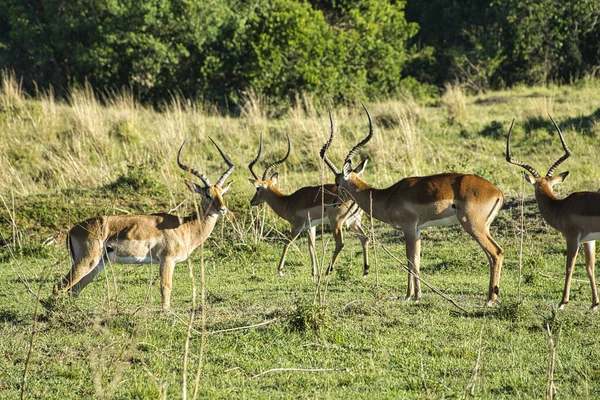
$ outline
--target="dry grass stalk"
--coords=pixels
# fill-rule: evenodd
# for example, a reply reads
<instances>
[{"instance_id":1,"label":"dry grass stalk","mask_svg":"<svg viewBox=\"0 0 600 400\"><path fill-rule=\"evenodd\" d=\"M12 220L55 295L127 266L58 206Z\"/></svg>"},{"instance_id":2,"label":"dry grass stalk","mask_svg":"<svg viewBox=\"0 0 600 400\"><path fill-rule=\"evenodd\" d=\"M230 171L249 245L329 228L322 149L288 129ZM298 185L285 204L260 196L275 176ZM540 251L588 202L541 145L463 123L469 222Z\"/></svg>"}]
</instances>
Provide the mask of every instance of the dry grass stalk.
<instances>
[{"instance_id":1,"label":"dry grass stalk","mask_svg":"<svg viewBox=\"0 0 600 400\"><path fill-rule=\"evenodd\" d=\"M480 331L479 338L478 353L476 363L471 374L470 380L467 386L467 390L473 397L475 393L476 384L479 373L481 366L480 366L482 351L483 350L482 341L483 328L485 324L485 313L483 321Z\"/></svg>"},{"instance_id":2,"label":"dry grass stalk","mask_svg":"<svg viewBox=\"0 0 600 400\"><path fill-rule=\"evenodd\" d=\"M554 114L553 109L554 101L554 97L545 97L541 96L539 97L535 97L530 100L530 107L525 113L526 118L534 120L545 120L550 113L550 115Z\"/></svg>"},{"instance_id":3,"label":"dry grass stalk","mask_svg":"<svg viewBox=\"0 0 600 400\"><path fill-rule=\"evenodd\" d=\"M25 397L27 386L27 375L33 354L34 344L34 340L37 329L38 318L39 312L42 287L46 280L45 278L47 274L45 270L42 275L42 279L40 279L40 283L36 297L36 304L34 313L32 331L31 333L29 346L25 364L22 377L22 381L20 397L23 400Z\"/></svg>"},{"instance_id":4,"label":"dry grass stalk","mask_svg":"<svg viewBox=\"0 0 600 400\"><path fill-rule=\"evenodd\" d=\"M548 364L547 375L547 380L546 391L545 396L546 400L552 400L556 391L553 378L556 354L555 344L553 339L552 332L548 324L546 324L546 332L547 330L549 348L550 356Z\"/></svg>"}]
</instances>

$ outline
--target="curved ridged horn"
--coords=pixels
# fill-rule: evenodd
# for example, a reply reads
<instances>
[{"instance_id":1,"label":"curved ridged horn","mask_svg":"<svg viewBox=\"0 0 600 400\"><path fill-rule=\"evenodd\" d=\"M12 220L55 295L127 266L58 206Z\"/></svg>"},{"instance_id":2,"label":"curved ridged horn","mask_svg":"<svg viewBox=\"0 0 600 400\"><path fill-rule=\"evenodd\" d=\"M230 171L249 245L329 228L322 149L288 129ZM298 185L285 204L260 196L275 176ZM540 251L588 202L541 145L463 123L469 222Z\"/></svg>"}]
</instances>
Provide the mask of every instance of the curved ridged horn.
<instances>
[{"instance_id":1,"label":"curved ridged horn","mask_svg":"<svg viewBox=\"0 0 600 400\"><path fill-rule=\"evenodd\" d=\"M373 124L371 116L368 110L365 105L361 102L361 104L366 112L369 120L369 128L370 126L369 134L360 142L353 147L350 151L346 157L345 162L346 163L350 163L351 165L351 158L355 153L357 151L367 143L369 142L373 135Z\"/></svg>"},{"instance_id":2,"label":"curved ridged horn","mask_svg":"<svg viewBox=\"0 0 600 400\"><path fill-rule=\"evenodd\" d=\"M258 153L255 159L254 158L248 166L248 167L251 173L254 177L255 179L260 180L260 179L257 174L253 171L253 166L254 166L256 162L258 162L260 156L262 151L262 131L260 135L260 136Z\"/></svg>"},{"instance_id":3,"label":"curved ridged horn","mask_svg":"<svg viewBox=\"0 0 600 400\"><path fill-rule=\"evenodd\" d=\"M515 120L513 118L507 137L506 160L507 161L512 164L520 166L525 169L529 172L536 178L540 178L539 173L531 166L520 161L514 160L512 157L510 147L510 140Z\"/></svg>"},{"instance_id":4,"label":"curved ridged horn","mask_svg":"<svg viewBox=\"0 0 600 400\"><path fill-rule=\"evenodd\" d=\"M231 161L223 152L217 144L213 139L209 137L209 138L213 143L221 155L225 162L228 166L229 168L224 172L216 183L216 186L222 186L225 182L225 181L228 177L233 171L235 167L233 163Z\"/></svg>"},{"instance_id":5,"label":"curved ridged horn","mask_svg":"<svg viewBox=\"0 0 600 400\"><path fill-rule=\"evenodd\" d=\"M332 162L327 158L326 153L326 152L330 146L334 137L334 123L331 112L332 111L328 110L330 119L331 129L330 136L328 140L321 149L320 152L320 156L328 167L333 171L336 175L340 173L340 172Z\"/></svg>"},{"instance_id":6,"label":"curved ridged horn","mask_svg":"<svg viewBox=\"0 0 600 400\"><path fill-rule=\"evenodd\" d=\"M291 150L291 144L290 139L288 134L286 133L287 140L288 146L287 154L280 160L273 163L266 167L262 177L262 180L266 180L268 174L271 169L287 160L290 154Z\"/></svg>"},{"instance_id":7,"label":"curved ridged horn","mask_svg":"<svg viewBox=\"0 0 600 400\"><path fill-rule=\"evenodd\" d=\"M190 173L198 177L204 184L207 187L211 186L209 179L203 174L197 170L193 168L191 168L185 165L180 161L180 157L182 150L186 143L187 143L188 139L186 139L181 146L178 152L177 159L177 163L179 167L185 171Z\"/></svg>"},{"instance_id":8,"label":"curved ridged horn","mask_svg":"<svg viewBox=\"0 0 600 400\"><path fill-rule=\"evenodd\" d=\"M549 115L549 116L551 120L558 132L565 154L554 163L551 167L546 175L547 178L551 178L557 167L563 162L570 156L574 153L568 148L564 138L560 129L550 114Z\"/></svg>"}]
</instances>

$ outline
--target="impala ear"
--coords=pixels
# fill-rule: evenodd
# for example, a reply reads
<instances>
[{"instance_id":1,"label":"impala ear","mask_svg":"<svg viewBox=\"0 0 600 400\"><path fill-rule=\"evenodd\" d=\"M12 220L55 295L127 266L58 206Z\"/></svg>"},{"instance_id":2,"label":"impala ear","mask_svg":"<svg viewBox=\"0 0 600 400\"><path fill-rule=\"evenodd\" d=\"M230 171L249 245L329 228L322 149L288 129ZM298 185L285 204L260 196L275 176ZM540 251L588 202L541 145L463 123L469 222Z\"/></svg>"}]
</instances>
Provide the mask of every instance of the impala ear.
<instances>
[{"instance_id":1,"label":"impala ear","mask_svg":"<svg viewBox=\"0 0 600 400\"><path fill-rule=\"evenodd\" d=\"M534 178L528 174L523 171L521 171L523 177L528 183L533 185L535 182Z\"/></svg>"},{"instance_id":2,"label":"impala ear","mask_svg":"<svg viewBox=\"0 0 600 400\"><path fill-rule=\"evenodd\" d=\"M258 183L259 181L255 179L249 178L248 181L253 185L256 187L257 187L261 184Z\"/></svg>"},{"instance_id":3,"label":"impala ear","mask_svg":"<svg viewBox=\"0 0 600 400\"><path fill-rule=\"evenodd\" d=\"M552 177L550 182L552 186L559 183L562 183L569 173L569 171L565 171L553 177Z\"/></svg>"},{"instance_id":4,"label":"impala ear","mask_svg":"<svg viewBox=\"0 0 600 400\"><path fill-rule=\"evenodd\" d=\"M345 179L346 178L347 178L352 171L352 169L351 162L347 161L346 161L343 166L342 172Z\"/></svg>"},{"instance_id":5,"label":"impala ear","mask_svg":"<svg viewBox=\"0 0 600 400\"><path fill-rule=\"evenodd\" d=\"M277 185L278 181L278 173L274 173L271 177L270 179L274 185Z\"/></svg>"},{"instance_id":6,"label":"impala ear","mask_svg":"<svg viewBox=\"0 0 600 400\"><path fill-rule=\"evenodd\" d=\"M190 182L186 180L187 181L184 181L189 190L196 193L201 193L201 187L194 183Z\"/></svg>"},{"instance_id":7,"label":"impala ear","mask_svg":"<svg viewBox=\"0 0 600 400\"><path fill-rule=\"evenodd\" d=\"M366 158L352 171L356 174L359 175L363 173L365 168L368 161L368 159Z\"/></svg>"},{"instance_id":8,"label":"impala ear","mask_svg":"<svg viewBox=\"0 0 600 400\"><path fill-rule=\"evenodd\" d=\"M221 185L222 193L223 194L225 194L230 188L233 181L229 181L229 182L225 184L222 187Z\"/></svg>"}]
</instances>

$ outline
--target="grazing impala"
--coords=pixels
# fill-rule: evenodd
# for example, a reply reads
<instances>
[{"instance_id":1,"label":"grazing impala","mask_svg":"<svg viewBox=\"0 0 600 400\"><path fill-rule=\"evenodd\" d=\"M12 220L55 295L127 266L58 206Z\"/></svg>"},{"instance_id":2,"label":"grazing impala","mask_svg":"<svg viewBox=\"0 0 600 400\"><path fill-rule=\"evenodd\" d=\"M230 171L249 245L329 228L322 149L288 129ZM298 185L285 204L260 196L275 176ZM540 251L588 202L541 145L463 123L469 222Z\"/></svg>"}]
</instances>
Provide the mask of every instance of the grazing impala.
<instances>
[{"instance_id":1,"label":"grazing impala","mask_svg":"<svg viewBox=\"0 0 600 400\"><path fill-rule=\"evenodd\" d=\"M562 199L558 199L553 192L553 185L563 182L569 172L563 172L554 177L553 175L558 166L568 158L572 153L567 145L559 127L551 116L550 117L560 138L565 154L556 161L548 171L545 177L541 177L537 171L529 165L511 158L510 141L514 120L511 124L507 137L506 159L509 163L521 166L533 176L523 173L527 181L534 186L536 199L541 215L548 224L560 232L566 240L567 246L566 279L562 299L558 307L562 310L569 300L571 280L580 243L583 243L586 261L586 269L590 282L592 294L592 310L597 310L599 302L594 273L595 255L595 240L600 238L600 192L575 192Z\"/></svg>"},{"instance_id":2,"label":"grazing impala","mask_svg":"<svg viewBox=\"0 0 600 400\"><path fill-rule=\"evenodd\" d=\"M331 261L327 270L327 276L331 273L334 264L344 245L342 228L344 223L355 231L362 245L364 261L364 277L368 274L369 269L368 260L368 239L361 226L362 210L353 202L341 202L335 192L335 187L332 183L321 186L304 187L289 195L282 194L277 187L278 175L276 172L267 180L268 173L276 166L286 161L290 153L290 140L288 135L288 151L284 158L267 166L261 180L253 170L253 166L259 159L262 149L262 135L261 135L257 157L249 165L250 171L254 178L249 180L256 188L256 192L251 201L252 207L266 202L277 215L291 223L291 234L284 247L278 269L279 275L283 277L283 268L289 247L302 231L306 229L313 276L317 275L315 249L316 226L323 222L329 222L336 245ZM325 218L321 212L324 204Z\"/></svg>"},{"instance_id":3,"label":"grazing impala","mask_svg":"<svg viewBox=\"0 0 600 400\"><path fill-rule=\"evenodd\" d=\"M177 158L177 162L180 168L198 177L203 182L204 187L185 181L190 191L200 194L199 213L194 213L184 218L164 213L148 215L120 215L95 217L77 224L69 231L67 242L73 264L71 270L54 288L54 293L60 295L70 289L75 296L99 274L108 262L135 264L146 263L160 263L162 308L169 309L173 272L176 263L186 260L195 249L204 242L213 230L219 215L224 215L227 211L222 197L230 189L231 181L225 185L225 181L234 169L234 165L213 141L228 168L213 186L204 174L181 163L180 156L186 141L180 147Z\"/></svg>"},{"instance_id":4,"label":"grazing impala","mask_svg":"<svg viewBox=\"0 0 600 400\"><path fill-rule=\"evenodd\" d=\"M335 180L339 193L355 200L362 209L368 213L372 206L373 217L389 224L393 227L404 232L407 256L409 263L408 286L406 300L413 298L417 302L421 297L421 293L419 277L421 229L431 226L458 223L476 240L485 253L490 265L490 278L487 305L492 305L497 299L500 274L504 251L489 234L489 227L503 203L503 195L497 187L481 177L455 173L446 173L430 176L405 178L385 189L375 189L360 179L358 175L359 171L352 169L352 156L373 137L373 124L368 109L363 105L368 117L370 129L368 136L352 148L346 157L341 173L327 157L326 153L333 139L334 133L332 129L330 137L321 150L321 156L336 176Z\"/></svg>"}]
</instances>

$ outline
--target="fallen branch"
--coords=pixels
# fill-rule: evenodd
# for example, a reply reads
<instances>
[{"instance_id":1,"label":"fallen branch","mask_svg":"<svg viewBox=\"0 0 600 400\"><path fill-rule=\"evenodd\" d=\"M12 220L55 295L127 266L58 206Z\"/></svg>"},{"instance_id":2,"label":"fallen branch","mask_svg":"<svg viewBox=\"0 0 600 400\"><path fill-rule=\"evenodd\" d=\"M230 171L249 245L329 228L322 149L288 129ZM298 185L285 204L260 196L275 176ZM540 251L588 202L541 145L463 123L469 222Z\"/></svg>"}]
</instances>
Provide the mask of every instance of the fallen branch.
<instances>
[{"instance_id":1,"label":"fallen branch","mask_svg":"<svg viewBox=\"0 0 600 400\"><path fill-rule=\"evenodd\" d=\"M347 368L318 368L314 369L292 368L273 368L275 369L270 369L257 374L251 377L254 379L269 373L276 372L334 372L338 371L347 372L351 371Z\"/></svg>"},{"instance_id":2,"label":"fallen branch","mask_svg":"<svg viewBox=\"0 0 600 400\"><path fill-rule=\"evenodd\" d=\"M239 327L225 329L207 332L209 333L206 334L211 335L221 333L237 331L255 328L258 327L268 325L275 322L279 320L279 318L274 318L270 320L269 320L259 323L251 325Z\"/></svg>"},{"instance_id":3,"label":"fallen branch","mask_svg":"<svg viewBox=\"0 0 600 400\"><path fill-rule=\"evenodd\" d=\"M250 329L268 325L273 323L279 320L279 318L273 318L273 319L261 322L256 324L244 326L225 329L213 331L209 331L205 334L210 335L230 332ZM166 310L187 326L188 322L186 321L180 316L170 309ZM192 327L191 331L197 334L203 333Z\"/></svg>"},{"instance_id":4,"label":"fallen branch","mask_svg":"<svg viewBox=\"0 0 600 400\"><path fill-rule=\"evenodd\" d=\"M564 278L560 276L555 276L547 274L541 273L537 273L541 276L546 278L562 280ZM570 280L573 282L579 282L583 283L587 282L587 281L583 279L579 279L573 278Z\"/></svg>"},{"instance_id":5,"label":"fallen branch","mask_svg":"<svg viewBox=\"0 0 600 400\"><path fill-rule=\"evenodd\" d=\"M400 266L414 277L415 277L422 283L434 292L444 299L448 301L461 311L468 315L470 313L466 309L459 305L455 300L448 296L438 289L417 275L405 265L403 264L401 260L394 255L384 246L378 242L379 246L391 257L396 261L397 261Z\"/></svg>"}]
</instances>

